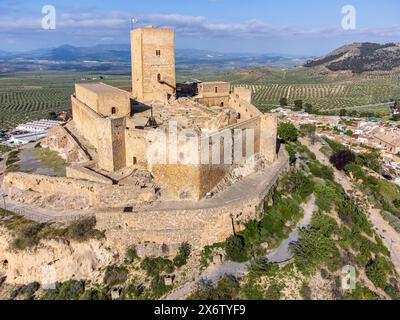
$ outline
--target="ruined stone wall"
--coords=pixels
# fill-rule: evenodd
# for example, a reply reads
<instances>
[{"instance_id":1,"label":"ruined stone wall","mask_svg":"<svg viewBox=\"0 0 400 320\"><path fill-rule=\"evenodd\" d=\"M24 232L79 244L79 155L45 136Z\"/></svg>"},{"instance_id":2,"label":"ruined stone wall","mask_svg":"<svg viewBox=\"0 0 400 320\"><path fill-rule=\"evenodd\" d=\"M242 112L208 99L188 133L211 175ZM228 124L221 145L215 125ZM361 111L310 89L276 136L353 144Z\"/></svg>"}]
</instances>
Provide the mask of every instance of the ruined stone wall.
<instances>
[{"instance_id":1,"label":"ruined stone wall","mask_svg":"<svg viewBox=\"0 0 400 320\"><path fill-rule=\"evenodd\" d=\"M255 140L256 152L259 152L265 156L268 161L272 163L276 160L277 156L276 151L277 153L277 116L274 114L264 114L257 109L254 105L242 99L240 95L243 91L246 96L246 90L240 89L231 94L230 105L232 107L241 115L241 119L250 119L257 118L258 122L256 126L254 126L255 132Z\"/></svg>"},{"instance_id":2,"label":"ruined stone wall","mask_svg":"<svg viewBox=\"0 0 400 320\"><path fill-rule=\"evenodd\" d=\"M98 124L97 120L102 119L102 117L93 110L80 101L74 96L71 97L72 105L73 120L77 130L97 149L98 147L98 134L97 130L98 130L97 126Z\"/></svg>"},{"instance_id":3,"label":"ruined stone wall","mask_svg":"<svg viewBox=\"0 0 400 320\"><path fill-rule=\"evenodd\" d=\"M49 130L46 136L46 138L41 141L41 146L44 148L48 148L53 151L58 152L61 157L68 162L78 163L82 162L86 162L90 160L88 155L84 151L77 142L63 126L56 126Z\"/></svg>"},{"instance_id":4,"label":"ruined stone wall","mask_svg":"<svg viewBox=\"0 0 400 320\"><path fill-rule=\"evenodd\" d=\"M140 102L166 101L168 95L175 95L176 86L175 63L174 40L174 29L164 29L147 27L136 29L131 32L132 76L132 93Z\"/></svg>"},{"instance_id":5,"label":"ruined stone wall","mask_svg":"<svg viewBox=\"0 0 400 320\"><path fill-rule=\"evenodd\" d=\"M233 92L235 98L243 100L251 104L252 102L252 90L243 86L235 86Z\"/></svg>"},{"instance_id":6,"label":"ruined stone wall","mask_svg":"<svg viewBox=\"0 0 400 320\"><path fill-rule=\"evenodd\" d=\"M37 193L40 196L55 196L68 194L69 197L83 198L88 202L90 206L95 208L108 207L116 207L131 206L137 204L142 204L146 202L150 202L155 200L155 190L150 188L142 189L140 187L111 185L97 183L90 181L79 180L68 178L53 177L21 173L8 173L4 179L4 188L11 197L18 192L24 191Z\"/></svg>"},{"instance_id":7,"label":"ruined stone wall","mask_svg":"<svg viewBox=\"0 0 400 320\"><path fill-rule=\"evenodd\" d=\"M270 163L271 163L277 160L277 140L278 120L276 114L264 114L261 116L260 127L260 151Z\"/></svg>"},{"instance_id":8,"label":"ruined stone wall","mask_svg":"<svg viewBox=\"0 0 400 320\"><path fill-rule=\"evenodd\" d=\"M126 167L125 141L126 121L125 117L121 118L105 118L97 120L98 144L98 164L100 168L110 172L114 172Z\"/></svg>"},{"instance_id":9,"label":"ruined stone wall","mask_svg":"<svg viewBox=\"0 0 400 320\"><path fill-rule=\"evenodd\" d=\"M253 105L247 101L240 98L241 97L237 94L239 93L232 93L230 96L229 106L233 108L239 113L242 120L246 120L255 117L259 116L263 113L259 110Z\"/></svg>"},{"instance_id":10,"label":"ruined stone wall","mask_svg":"<svg viewBox=\"0 0 400 320\"><path fill-rule=\"evenodd\" d=\"M253 153L260 153L260 138L261 134L260 117L256 116L240 122L236 124L231 125L223 129L226 130L230 130L234 133L235 130L242 130L242 154L244 158L248 158L250 156L249 152L251 152L251 147L249 151L247 149L252 145L254 146ZM246 131L248 129L252 130L253 134L247 134ZM249 145L246 139L253 139L253 144L249 142Z\"/></svg>"},{"instance_id":11,"label":"ruined stone wall","mask_svg":"<svg viewBox=\"0 0 400 320\"><path fill-rule=\"evenodd\" d=\"M112 180L101 175L83 166L70 166L66 168L66 177L81 180L93 181L93 182L111 185L114 184Z\"/></svg>"},{"instance_id":12,"label":"ruined stone wall","mask_svg":"<svg viewBox=\"0 0 400 320\"><path fill-rule=\"evenodd\" d=\"M128 128L125 133L126 158L126 165L131 166L135 165L140 167L147 170L147 146L148 144L146 140L146 136L149 132L146 130Z\"/></svg>"},{"instance_id":13,"label":"ruined stone wall","mask_svg":"<svg viewBox=\"0 0 400 320\"><path fill-rule=\"evenodd\" d=\"M194 250L202 250L204 246L210 245L224 241L231 235L244 229L246 223L251 220L257 220L261 219L264 199L275 186L280 175L289 168L288 154L282 149L279 159L271 169L274 173L269 179L260 185L256 186L240 199L227 204L219 203L218 206L212 205L201 208L184 210L179 208L167 210L149 210L132 214L102 212L96 214L99 229L107 229L106 237L115 247L132 244L151 242L159 244L166 244L170 247L177 248L181 242L188 242L192 245Z\"/></svg>"},{"instance_id":14,"label":"ruined stone wall","mask_svg":"<svg viewBox=\"0 0 400 320\"><path fill-rule=\"evenodd\" d=\"M229 96L222 96L218 97L202 98L196 98L196 101L201 104L205 105L209 107L216 106L229 106L229 102L230 100Z\"/></svg>"},{"instance_id":15,"label":"ruined stone wall","mask_svg":"<svg viewBox=\"0 0 400 320\"><path fill-rule=\"evenodd\" d=\"M223 96L228 97L230 93L230 84L227 82L203 82L198 85L198 95L202 97L203 98L212 98L219 97Z\"/></svg>"},{"instance_id":16,"label":"ruined stone wall","mask_svg":"<svg viewBox=\"0 0 400 320\"><path fill-rule=\"evenodd\" d=\"M203 82L198 85L198 97L195 99L200 103L210 107L213 106L229 106L230 84L227 82Z\"/></svg>"}]
</instances>

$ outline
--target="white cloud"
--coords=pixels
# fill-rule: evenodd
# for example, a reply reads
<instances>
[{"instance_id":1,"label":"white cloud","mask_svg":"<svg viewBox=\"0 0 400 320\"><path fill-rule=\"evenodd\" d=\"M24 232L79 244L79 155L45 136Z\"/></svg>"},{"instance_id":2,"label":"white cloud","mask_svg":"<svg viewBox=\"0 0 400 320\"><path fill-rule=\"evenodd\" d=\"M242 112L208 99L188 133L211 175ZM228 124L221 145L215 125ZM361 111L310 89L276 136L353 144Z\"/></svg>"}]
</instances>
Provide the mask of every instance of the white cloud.
<instances>
[{"instance_id":1,"label":"white cloud","mask_svg":"<svg viewBox=\"0 0 400 320\"><path fill-rule=\"evenodd\" d=\"M57 15L57 28L64 30L73 30L77 32L86 32L109 33L109 30L125 30L131 27L131 19L135 18L139 19L138 26L148 24L159 26L172 27L176 29L177 34L193 36L222 37L240 38L273 37L286 36L293 37L297 36L312 37L317 36L327 38L333 36L353 35L381 37L393 37L400 36L400 26L393 26L385 28L376 28L360 29L349 31L345 31L339 27L326 27L307 29L297 28L292 26L272 27L259 20L250 20L239 23L213 23L203 16L195 16L175 14L149 14L135 15L123 12L116 11L105 14L83 13L65 13ZM39 30L41 27L41 15L35 19L27 18L12 19L5 16L0 17L0 33L14 32L13 33L23 30Z\"/></svg>"}]
</instances>

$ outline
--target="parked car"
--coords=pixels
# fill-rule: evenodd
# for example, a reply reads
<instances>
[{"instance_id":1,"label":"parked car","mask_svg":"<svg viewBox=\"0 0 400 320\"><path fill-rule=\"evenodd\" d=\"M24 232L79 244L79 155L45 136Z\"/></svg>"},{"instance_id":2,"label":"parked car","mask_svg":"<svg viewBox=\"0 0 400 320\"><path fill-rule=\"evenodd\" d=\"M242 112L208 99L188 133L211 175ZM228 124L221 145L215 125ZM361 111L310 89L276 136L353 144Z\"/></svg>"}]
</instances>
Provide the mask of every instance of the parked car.
<instances>
[{"instance_id":1,"label":"parked car","mask_svg":"<svg viewBox=\"0 0 400 320\"><path fill-rule=\"evenodd\" d=\"M382 177L389 181L392 181L393 179L393 177L391 175L387 174L383 174Z\"/></svg>"}]
</instances>

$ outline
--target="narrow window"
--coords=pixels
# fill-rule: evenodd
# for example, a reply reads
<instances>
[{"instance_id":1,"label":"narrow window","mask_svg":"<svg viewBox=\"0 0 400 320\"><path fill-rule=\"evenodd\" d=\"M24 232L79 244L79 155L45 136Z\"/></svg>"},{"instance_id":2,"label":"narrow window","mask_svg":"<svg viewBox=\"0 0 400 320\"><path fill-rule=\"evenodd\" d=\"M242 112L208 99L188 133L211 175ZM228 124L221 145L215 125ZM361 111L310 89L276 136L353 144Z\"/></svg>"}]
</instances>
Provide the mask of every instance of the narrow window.
<instances>
[{"instance_id":1,"label":"narrow window","mask_svg":"<svg viewBox=\"0 0 400 320\"><path fill-rule=\"evenodd\" d=\"M133 165L136 165L137 163L137 158L135 157L133 157Z\"/></svg>"},{"instance_id":2,"label":"narrow window","mask_svg":"<svg viewBox=\"0 0 400 320\"><path fill-rule=\"evenodd\" d=\"M112 114L116 114L116 108L114 107L112 107L111 112Z\"/></svg>"},{"instance_id":3,"label":"narrow window","mask_svg":"<svg viewBox=\"0 0 400 320\"><path fill-rule=\"evenodd\" d=\"M161 79L161 74L157 74L157 79L160 83Z\"/></svg>"},{"instance_id":4,"label":"narrow window","mask_svg":"<svg viewBox=\"0 0 400 320\"><path fill-rule=\"evenodd\" d=\"M215 93L218 93L218 87L215 87Z\"/></svg>"},{"instance_id":5,"label":"narrow window","mask_svg":"<svg viewBox=\"0 0 400 320\"><path fill-rule=\"evenodd\" d=\"M220 106L223 107L224 107L224 102L221 102Z\"/></svg>"},{"instance_id":6,"label":"narrow window","mask_svg":"<svg viewBox=\"0 0 400 320\"><path fill-rule=\"evenodd\" d=\"M161 51L160 50L156 50L156 56L160 56L161 55Z\"/></svg>"}]
</instances>

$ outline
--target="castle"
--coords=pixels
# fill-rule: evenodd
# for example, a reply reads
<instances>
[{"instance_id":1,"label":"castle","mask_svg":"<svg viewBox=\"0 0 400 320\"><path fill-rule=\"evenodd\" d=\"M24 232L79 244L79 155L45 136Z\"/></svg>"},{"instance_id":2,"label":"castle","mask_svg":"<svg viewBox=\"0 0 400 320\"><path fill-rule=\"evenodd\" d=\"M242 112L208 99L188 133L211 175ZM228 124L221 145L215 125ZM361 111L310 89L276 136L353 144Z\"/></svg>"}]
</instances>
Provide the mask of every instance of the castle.
<instances>
[{"instance_id":1,"label":"castle","mask_svg":"<svg viewBox=\"0 0 400 320\"><path fill-rule=\"evenodd\" d=\"M134 244L152 256L162 255L166 243L174 253L182 242L188 242L198 249L223 241L232 234L243 229L248 221L260 219L266 199L270 196L281 174L289 168L289 157L286 151L277 144L277 118L275 114L263 114L251 103L252 91L244 86L232 86L226 82L214 82L176 83L174 49L174 30L146 27L131 31L132 53L132 90L127 91L102 83L83 82L75 85L75 93L71 96L73 120L64 125L52 128L40 143L39 148L52 150L64 159L64 172L60 174L49 174L45 171L23 172L8 172L4 177L1 189L23 214L26 206L53 216L58 221L72 217L94 215L98 230L106 230L108 243L122 252L127 245ZM30 145L28 152L33 153L36 145Z\"/></svg>"},{"instance_id":2,"label":"castle","mask_svg":"<svg viewBox=\"0 0 400 320\"><path fill-rule=\"evenodd\" d=\"M199 200L212 191L231 169L233 164L245 163L251 157L258 155L263 156L268 163L273 163L277 158L276 143L277 120L275 115L261 113L251 102L251 90L243 87L235 87L232 91L230 83L223 82L206 82L191 84L190 98L180 98L180 93L185 91L185 85L176 84L174 48L174 30L170 29L144 27L131 31L132 73L132 93L101 83L76 84L72 100L73 121L78 137L83 137L95 150L96 167L104 175L113 174L131 168L140 168L149 171L156 180L167 187L178 198ZM233 139L239 135L242 137L239 143L239 155L226 154L226 148L234 143ZM175 125L174 133L167 123L172 121ZM161 151L163 161L152 161L156 157L160 158ZM248 150L249 141L245 139L252 139L251 146L252 150ZM197 139L190 139L195 135L201 136ZM195 132L188 135L187 131Z\"/></svg>"}]
</instances>

